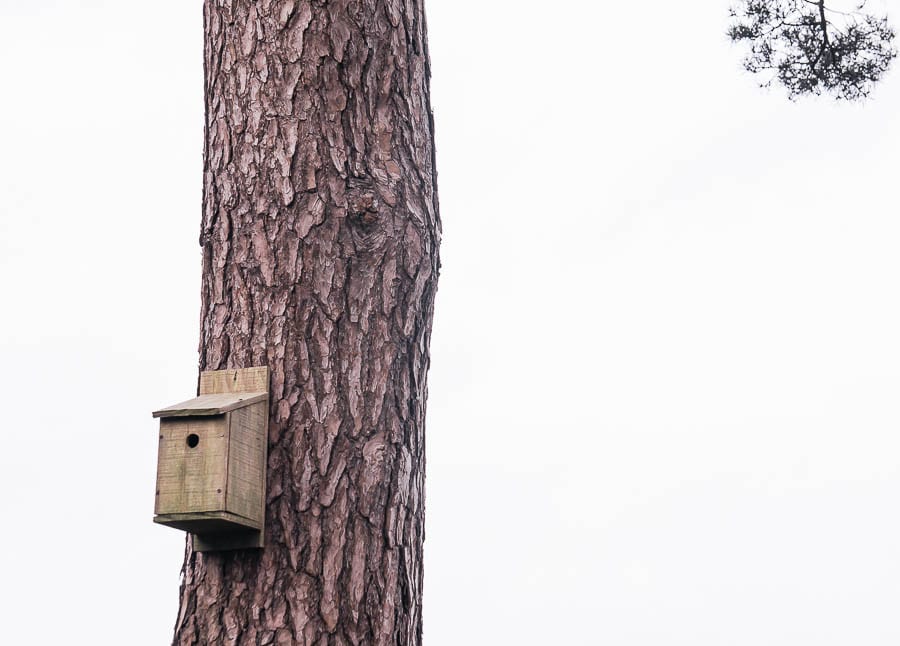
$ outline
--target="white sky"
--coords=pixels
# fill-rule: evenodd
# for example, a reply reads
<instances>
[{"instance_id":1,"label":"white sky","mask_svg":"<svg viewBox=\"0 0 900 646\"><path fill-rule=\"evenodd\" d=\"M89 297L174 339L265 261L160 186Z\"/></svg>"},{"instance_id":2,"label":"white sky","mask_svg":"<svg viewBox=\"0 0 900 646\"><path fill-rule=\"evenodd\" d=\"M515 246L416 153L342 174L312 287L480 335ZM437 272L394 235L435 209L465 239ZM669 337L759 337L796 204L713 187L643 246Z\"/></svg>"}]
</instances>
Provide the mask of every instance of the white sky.
<instances>
[{"instance_id":1,"label":"white sky","mask_svg":"<svg viewBox=\"0 0 900 646\"><path fill-rule=\"evenodd\" d=\"M896 176L900 165L900 77L894 70L866 106L786 101L780 91L759 91L725 38L727 2L428 1L444 239L442 273L432 347L428 433L425 644L672 646L895 646L900 640L900 408L900 224ZM156 442L151 410L194 394L197 362L202 120L202 31L200 1L0 0L0 124L0 256L3 446L0 452L0 501L5 519L0 546L0 594L6 644L168 644L175 616L183 534L151 524Z\"/></svg>"}]
</instances>

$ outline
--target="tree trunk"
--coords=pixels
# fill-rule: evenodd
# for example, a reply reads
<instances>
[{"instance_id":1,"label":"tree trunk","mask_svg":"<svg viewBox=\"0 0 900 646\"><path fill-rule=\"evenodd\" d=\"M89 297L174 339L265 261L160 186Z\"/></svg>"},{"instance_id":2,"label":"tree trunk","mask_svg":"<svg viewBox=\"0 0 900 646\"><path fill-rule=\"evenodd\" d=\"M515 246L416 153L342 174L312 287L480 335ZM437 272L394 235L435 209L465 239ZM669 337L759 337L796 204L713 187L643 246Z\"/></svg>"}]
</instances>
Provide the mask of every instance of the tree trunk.
<instances>
[{"instance_id":1,"label":"tree trunk","mask_svg":"<svg viewBox=\"0 0 900 646\"><path fill-rule=\"evenodd\" d=\"M201 242L203 257L200 369L206 370L267 365L272 370L265 549L206 553L186 552L174 644L420 645L421 641L422 550L424 522L424 430L428 349L438 268L439 226L423 0L205 0L205 127L204 192Z\"/></svg>"}]
</instances>

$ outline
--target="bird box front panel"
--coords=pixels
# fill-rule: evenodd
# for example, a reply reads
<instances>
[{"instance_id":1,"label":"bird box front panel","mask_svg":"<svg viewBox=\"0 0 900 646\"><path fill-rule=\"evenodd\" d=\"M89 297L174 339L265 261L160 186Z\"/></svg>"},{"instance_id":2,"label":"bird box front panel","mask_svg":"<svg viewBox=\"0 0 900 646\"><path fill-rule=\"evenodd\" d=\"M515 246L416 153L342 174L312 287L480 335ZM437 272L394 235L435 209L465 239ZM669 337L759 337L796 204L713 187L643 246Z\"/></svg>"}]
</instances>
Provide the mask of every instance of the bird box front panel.
<instances>
[{"instance_id":1,"label":"bird box front panel","mask_svg":"<svg viewBox=\"0 0 900 646\"><path fill-rule=\"evenodd\" d=\"M155 514L178 514L225 510L228 440L227 414L208 417L176 417L161 419L160 423L156 502Z\"/></svg>"}]
</instances>

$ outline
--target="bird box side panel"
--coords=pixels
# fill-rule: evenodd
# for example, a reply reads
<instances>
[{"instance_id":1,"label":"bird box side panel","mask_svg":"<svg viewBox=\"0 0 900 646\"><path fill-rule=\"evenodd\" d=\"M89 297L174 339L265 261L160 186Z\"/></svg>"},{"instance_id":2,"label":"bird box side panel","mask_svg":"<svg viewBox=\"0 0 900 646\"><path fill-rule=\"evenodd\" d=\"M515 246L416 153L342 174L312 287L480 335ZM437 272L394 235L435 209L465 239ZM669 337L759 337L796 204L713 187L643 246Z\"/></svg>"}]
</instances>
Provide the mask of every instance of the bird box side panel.
<instances>
[{"instance_id":1,"label":"bird box side panel","mask_svg":"<svg viewBox=\"0 0 900 646\"><path fill-rule=\"evenodd\" d=\"M261 402L230 412L230 437L227 497L227 508L229 512L237 514L261 523L264 521L265 493L266 432L268 413L267 402Z\"/></svg>"},{"instance_id":2,"label":"bird box side panel","mask_svg":"<svg viewBox=\"0 0 900 646\"><path fill-rule=\"evenodd\" d=\"M159 452L155 514L175 514L224 510L227 470L227 458L228 432L225 415L213 417L162 418L160 425Z\"/></svg>"}]
</instances>

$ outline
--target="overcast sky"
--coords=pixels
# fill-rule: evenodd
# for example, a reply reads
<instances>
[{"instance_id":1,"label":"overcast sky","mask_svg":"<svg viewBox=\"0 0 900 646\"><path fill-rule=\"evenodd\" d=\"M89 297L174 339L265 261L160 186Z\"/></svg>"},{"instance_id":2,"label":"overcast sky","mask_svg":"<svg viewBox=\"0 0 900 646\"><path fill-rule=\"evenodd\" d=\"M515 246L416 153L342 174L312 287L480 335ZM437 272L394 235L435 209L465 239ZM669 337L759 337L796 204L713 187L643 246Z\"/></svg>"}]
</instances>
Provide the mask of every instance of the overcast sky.
<instances>
[{"instance_id":1,"label":"overcast sky","mask_svg":"<svg viewBox=\"0 0 900 646\"><path fill-rule=\"evenodd\" d=\"M900 642L900 219L900 77L894 69L866 106L786 100L781 92L759 90L725 37L728 3L427 0L443 226L443 265L432 344L428 436L425 645L894 646ZM156 429L150 410L193 396L196 380L199 307L202 120L202 21L200 1L0 0L0 283L4 305L0 325L2 415L0 593L5 644L168 644L175 618L184 534L152 524Z\"/></svg>"}]
</instances>

